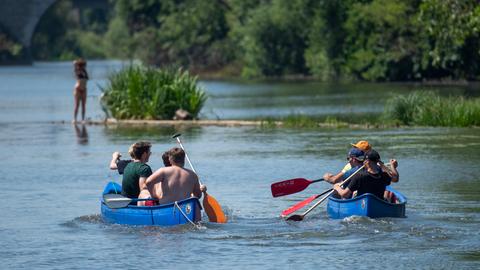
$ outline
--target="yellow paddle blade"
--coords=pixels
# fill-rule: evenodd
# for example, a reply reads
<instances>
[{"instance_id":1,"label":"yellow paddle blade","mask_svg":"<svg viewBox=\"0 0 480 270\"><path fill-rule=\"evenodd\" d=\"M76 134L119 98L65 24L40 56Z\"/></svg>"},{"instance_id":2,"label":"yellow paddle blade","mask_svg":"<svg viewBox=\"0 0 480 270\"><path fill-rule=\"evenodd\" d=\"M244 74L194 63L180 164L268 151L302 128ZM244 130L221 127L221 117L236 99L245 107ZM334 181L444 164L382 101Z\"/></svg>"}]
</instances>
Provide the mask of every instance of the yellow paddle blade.
<instances>
[{"instance_id":1,"label":"yellow paddle blade","mask_svg":"<svg viewBox=\"0 0 480 270\"><path fill-rule=\"evenodd\" d=\"M221 207L218 202L214 197L210 196L206 193L204 195L203 202L203 206L206 213L208 217L210 222L222 223L226 223L227 222L227 218L223 212Z\"/></svg>"}]
</instances>

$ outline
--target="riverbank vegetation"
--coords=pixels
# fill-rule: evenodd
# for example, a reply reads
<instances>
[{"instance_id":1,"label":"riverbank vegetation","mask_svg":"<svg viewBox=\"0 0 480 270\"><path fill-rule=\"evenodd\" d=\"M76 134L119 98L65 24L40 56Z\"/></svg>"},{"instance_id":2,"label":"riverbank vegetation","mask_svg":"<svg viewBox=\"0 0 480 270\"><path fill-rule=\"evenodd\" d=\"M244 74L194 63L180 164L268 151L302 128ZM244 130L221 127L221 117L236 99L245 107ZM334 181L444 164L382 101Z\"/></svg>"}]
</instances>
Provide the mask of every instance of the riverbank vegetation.
<instances>
[{"instance_id":1,"label":"riverbank vegetation","mask_svg":"<svg viewBox=\"0 0 480 270\"><path fill-rule=\"evenodd\" d=\"M198 114L206 101L207 97L203 90L197 84L197 78L191 75L186 71L179 70L161 69L136 65L132 65L109 75L107 85L102 89L103 93L101 100L104 109L108 115L118 119L141 119L170 120L174 117L177 110L181 109L187 111L192 118L197 118Z\"/></svg>"},{"instance_id":2,"label":"riverbank vegetation","mask_svg":"<svg viewBox=\"0 0 480 270\"><path fill-rule=\"evenodd\" d=\"M469 99L462 97L443 97L431 91L417 91L406 95L398 96L394 97L387 102L385 109L384 117L389 120L404 125L439 126L466 127L471 126L480 126L480 98Z\"/></svg>"},{"instance_id":3,"label":"riverbank vegetation","mask_svg":"<svg viewBox=\"0 0 480 270\"><path fill-rule=\"evenodd\" d=\"M330 127L340 128L351 127L361 127L365 128L378 127L421 126L465 127L480 126L480 98L467 98L460 96L442 96L433 91L416 91L409 94L396 96L389 99L386 103L383 113L376 115L355 114L328 116L323 117L315 116L315 117L299 114L295 114L284 117L261 119L262 126L267 128L280 126L291 128L307 128Z\"/></svg>"},{"instance_id":4,"label":"riverbank vegetation","mask_svg":"<svg viewBox=\"0 0 480 270\"><path fill-rule=\"evenodd\" d=\"M77 9L68 6L73 0L60 0L48 13L39 25L34 42L36 59L73 59L75 55L87 58L105 58L138 59L155 66L180 66L196 74L224 76L265 77L306 77L325 80L403 81L410 80L480 80L480 7L477 0L310 0L200 0L173 0L139 1L119 0L111 2L104 1L110 7L97 10L84 11L71 14Z\"/></svg>"}]
</instances>

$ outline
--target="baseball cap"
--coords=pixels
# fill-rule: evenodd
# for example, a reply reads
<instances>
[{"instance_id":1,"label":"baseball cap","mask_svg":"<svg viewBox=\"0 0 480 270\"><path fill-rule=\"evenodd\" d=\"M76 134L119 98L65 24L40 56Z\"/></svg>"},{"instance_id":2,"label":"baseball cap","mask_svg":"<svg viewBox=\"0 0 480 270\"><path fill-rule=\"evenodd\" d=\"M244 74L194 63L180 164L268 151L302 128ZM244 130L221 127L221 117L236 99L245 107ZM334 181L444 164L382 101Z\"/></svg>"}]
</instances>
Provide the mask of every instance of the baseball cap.
<instances>
[{"instance_id":1,"label":"baseball cap","mask_svg":"<svg viewBox=\"0 0 480 270\"><path fill-rule=\"evenodd\" d=\"M352 146L357 148L361 150L367 152L365 151L369 151L372 148L368 141L362 140L360 141L359 141L355 144L351 144Z\"/></svg>"},{"instance_id":2,"label":"baseball cap","mask_svg":"<svg viewBox=\"0 0 480 270\"><path fill-rule=\"evenodd\" d=\"M380 156L378 152L372 149L365 154L365 159L371 161L375 162L380 161Z\"/></svg>"},{"instance_id":3,"label":"baseball cap","mask_svg":"<svg viewBox=\"0 0 480 270\"><path fill-rule=\"evenodd\" d=\"M348 154L348 157L354 157L359 160L362 161L364 160L365 156L365 155L363 151L359 149L354 147L355 148L351 148Z\"/></svg>"}]
</instances>

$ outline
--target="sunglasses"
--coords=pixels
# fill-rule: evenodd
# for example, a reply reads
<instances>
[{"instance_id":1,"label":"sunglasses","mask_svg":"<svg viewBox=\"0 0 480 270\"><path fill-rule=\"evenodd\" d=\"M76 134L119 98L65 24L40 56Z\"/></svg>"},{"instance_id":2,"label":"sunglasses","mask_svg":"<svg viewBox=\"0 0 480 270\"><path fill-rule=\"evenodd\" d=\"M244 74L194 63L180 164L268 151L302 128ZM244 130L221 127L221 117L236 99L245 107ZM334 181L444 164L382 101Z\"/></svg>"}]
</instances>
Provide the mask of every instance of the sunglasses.
<instances>
[{"instance_id":1,"label":"sunglasses","mask_svg":"<svg viewBox=\"0 0 480 270\"><path fill-rule=\"evenodd\" d=\"M363 155L362 157L347 157L347 161L349 161L353 159L355 159L359 161L364 161Z\"/></svg>"}]
</instances>

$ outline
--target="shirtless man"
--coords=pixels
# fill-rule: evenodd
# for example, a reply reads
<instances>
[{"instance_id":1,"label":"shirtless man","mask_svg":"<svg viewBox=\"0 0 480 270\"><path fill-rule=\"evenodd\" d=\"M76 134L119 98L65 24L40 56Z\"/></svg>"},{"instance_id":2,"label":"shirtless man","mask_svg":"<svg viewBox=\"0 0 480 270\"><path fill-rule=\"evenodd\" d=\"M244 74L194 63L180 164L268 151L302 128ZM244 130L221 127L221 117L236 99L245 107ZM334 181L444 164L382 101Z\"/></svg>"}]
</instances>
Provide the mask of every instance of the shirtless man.
<instances>
[{"instance_id":1,"label":"shirtless man","mask_svg":"<svg viewBox=\"0 0 480 270\"><path fill-rule=\"evenodd\" d=\"M140 199L148 199L152 198L152 197L146 185L144 185L140 192L139 196L137 197ZM158 205L158 202L153 200L148 200L144 201L139 201L137 202L137 206L153 206ZM165 167L170 167L171 165L170 161L169 160L169 152L167 151L162 154L162 159Z\"/></svg>"},{"instance_id":2,"label":"shirtless man","mask_svg":"<svg viewBox=\"0 0 480 270\"><path fill-rule=\"evenodd\" d=\"M180 148L175 147L169 150L169 160L172 166L161 168L148 177L145 183L152 197L158 199L158 204L164 204L182 200L194 196L201 199L202 193L206 191L206 186L200 184L197 175L192 171L184 168L185 156L185 152Z\"/></svg>"}]
</instances>

